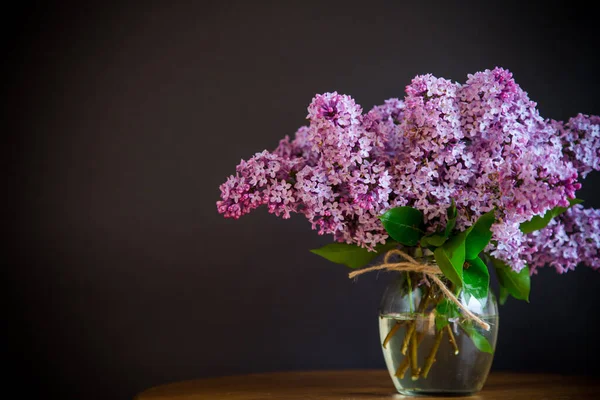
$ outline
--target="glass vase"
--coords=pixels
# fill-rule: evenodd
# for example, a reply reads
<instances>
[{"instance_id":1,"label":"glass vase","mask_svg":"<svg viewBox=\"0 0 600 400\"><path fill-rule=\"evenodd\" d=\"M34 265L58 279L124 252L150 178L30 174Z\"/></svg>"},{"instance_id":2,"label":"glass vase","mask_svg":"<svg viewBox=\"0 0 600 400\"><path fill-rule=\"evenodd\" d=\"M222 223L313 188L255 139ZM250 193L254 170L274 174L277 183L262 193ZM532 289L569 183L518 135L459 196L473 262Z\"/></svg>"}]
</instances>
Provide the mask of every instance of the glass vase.
<instances>
[{"instance_id":1,"label":"glass vase","mask_svg":"<svg viewBox=\"0 0 600 400\"><path fill-rule=\"evenodd\" d=\"M379 313L379 326L381 343L385 360L389 373L398 392L405 395L426 395L451 396L470 395L481 390L487 378L492 364L498 329L498 304L490 288L487 298L481 300L471 297L466 301L464 294L459 292L457 298L467 309L489 325L490 329L486 330L465 315L454 303L450 304L447 298L433 281L424 279L424 273L399 272L397 276L386 288L382 297ZM449 282L445 281L450 289Z\"/></svg>"}]
</instances>

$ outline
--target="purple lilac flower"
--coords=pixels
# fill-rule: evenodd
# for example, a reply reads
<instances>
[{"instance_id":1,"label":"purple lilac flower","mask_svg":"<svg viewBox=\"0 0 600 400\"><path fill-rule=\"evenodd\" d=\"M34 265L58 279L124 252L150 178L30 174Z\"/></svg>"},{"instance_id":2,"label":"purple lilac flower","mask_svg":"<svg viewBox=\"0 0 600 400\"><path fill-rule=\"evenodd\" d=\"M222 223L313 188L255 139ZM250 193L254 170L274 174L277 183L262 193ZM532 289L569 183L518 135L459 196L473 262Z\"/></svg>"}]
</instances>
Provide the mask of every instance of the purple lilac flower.
<instances>
[{"instance_id":1,"label":"purple lilac flower","mask_svg":"<svg viewBox=\"0 0 600 400\"><path fill-rule=\"evenodd\" d=\"M578 114L576 117L572 118L562 127L558 125L561 132L561 143L565 148L563 151L566 158L572 161L581 176L585 178L589 172L600 169L600 117Z\"/></svg>"},{"instance_id":2,"label":"purple lilac flower","mask_svg":"<svg viewBox=\"0 0 600 400\"><path fill-rule=\"evenodd\" d=\"M217 202L217 210L226 217L236 219L262 205L267 205L270 212L287 219L296 208L296 199L291 184L287 181L291 174L300 163L298 159L287 159L263 150L247 161L242 160L236 169L238 175L229 177L225 183L220 186L222 200Z\"/></svg>"},{"instance_id":3,"label":"purple lilac flower","mask_svg":"<svg viewBox=\"0 0 600 400\"><path fill-rule=\"evenodd\" d=\"M551 221L547 227L539 231L533 232L526 237L526 245L531 250L527 252L525 259L531 269L531 273L536 273L537 269L547 265L555 268L560 274L574 269L579 264L586 265L595 269L600 268L600 210L590 209L585 209L580 205L575 205L557 218Z\"/></svg>"},{"instance_id":4,"label":"purple lilac flower","mask_svg":"<svg viewBox=\"0 0 600 400\"><path fill-rule=\"evenodd\" d=\"M237 218L261 205L266 205L271 213L287 218L293 213L303 214L319 234L331 234L336 241L356 244L371 249L388 238L378 216L392 207L408 205L422 210L429 232L445 227L447 206L454 200L458 210L457 229L464 230L486 211L497 209L498 222L492 227L493 239L487 250L519 271L535 253L529 237L521 233L518 225L556 206L567 206L580 187L579 178L600 167L600 118L579 115L565 123L542 119L535 105L516 83L509 71L498 68L470 75L464 85L428 74L415 77L407 87L404 99L390 99L364 113L351 97L334 92L315 96L308 108L309 125L299 129L292 141L287 135L272 153L265 151L240 164L235 172L221 187L221 201L217 202L218 211L226 217Z\"/></svg>"}]
</instances>

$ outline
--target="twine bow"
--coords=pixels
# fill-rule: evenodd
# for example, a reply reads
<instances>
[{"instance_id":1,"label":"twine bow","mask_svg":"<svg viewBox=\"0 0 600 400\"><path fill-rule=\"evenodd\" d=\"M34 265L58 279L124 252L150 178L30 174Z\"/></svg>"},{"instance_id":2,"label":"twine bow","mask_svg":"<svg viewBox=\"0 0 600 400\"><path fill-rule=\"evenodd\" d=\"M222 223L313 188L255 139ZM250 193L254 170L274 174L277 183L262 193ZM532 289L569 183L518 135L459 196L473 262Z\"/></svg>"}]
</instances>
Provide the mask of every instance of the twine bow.
<instances>
[{"instance_id":1,"label":"twine bow","mask_svg":"<svg viewBox=\"0 0 600 400\"><path fill-rule=\"evenodd\" d=\"M434 282L435 282L448 299L457 305L463 312L466 317L472 320L488 332L491 326L473 313L457 299L457 298L445 285L438 276L443 274L439 267L431 264L420 263L405 253L397 249L386 252L383 263L378 265L351 272L348 278L353 278L359 275L376 270L382 270L408 272L419 272L423 273ZM391 262L390 259L393 256L401 256L405 261L395 262Z\"/></svg>"}]
</instances>

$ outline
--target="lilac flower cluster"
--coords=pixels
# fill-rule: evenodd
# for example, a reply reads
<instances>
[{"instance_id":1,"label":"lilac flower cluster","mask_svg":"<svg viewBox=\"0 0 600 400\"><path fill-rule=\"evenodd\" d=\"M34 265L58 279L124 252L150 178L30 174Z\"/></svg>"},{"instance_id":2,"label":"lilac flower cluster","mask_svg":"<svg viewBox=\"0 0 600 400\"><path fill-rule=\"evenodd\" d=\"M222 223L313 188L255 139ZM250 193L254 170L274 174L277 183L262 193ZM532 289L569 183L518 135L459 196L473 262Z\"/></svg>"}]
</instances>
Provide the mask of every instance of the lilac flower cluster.
<instances>
[{"instance_id":1,"label":"lilac flower cluster","mask_svg":"<svg viewBox=\"0 0 600 400\"><path fill-rule=\"evenodd\" d=\"M557 218L551 221L547 227L539 231L532 232L527 237L525 245L529 247L525 258L530 268L532 273L536 273L537 269L546 265L554 267L560 274L574 269L577 265L582 264L596 269L600 268L600 210L592 209L585 209L580 205L575 205Z\"/></svg>"},{"instance_id":2,"label":"lilac flower cluster","mask_svg":"<svg viewBox=\"0 0 600 400\"><path fill-rule=\"evenodd\" d=\"M519 271L539 248L518 229L520 224L556 206L567 206L579 187L578 178L600 168L600 117L579 115L565 123L542 119L535 105L516 83L508 70L496 68L469 75L464 85L429 75L416 76L407 87L404 99L391 99L365 113L351 97L333 92L315 96L308 109L309 125L299 129L292 141L287 135L273 152L265 151L240 164L236 171L221 187L221 200L217 202L218 211L226 217L238 218L261 205L266 205L271 213L287 218L293 213L303 214L320 234L331 234L336 241L355 244L371 249L387 240L387 235L377 216L394 206L411 206L423 211L428 231L432 232L446 225L446 210L453 199L458 210L457 229L464 230L482 214L494 208L498 209L498 220L492 228L494 236L487 250Z\"/></svg>"},{"instance_id":3,"label":"lilac flower cluster","mask_svg":"<svg viewBox=\"0 0 600 400\"><path fill-rule=\"evenodd\" d=\"M559 123L558 125L561 136L561 141L564 147L563 151L567 159L571 160L581 176L585 178L590 171L600 169L600 116L594 116L590 117L580 114L575 117L570 119L563 128Z\"/></svg>"}]
</instances>

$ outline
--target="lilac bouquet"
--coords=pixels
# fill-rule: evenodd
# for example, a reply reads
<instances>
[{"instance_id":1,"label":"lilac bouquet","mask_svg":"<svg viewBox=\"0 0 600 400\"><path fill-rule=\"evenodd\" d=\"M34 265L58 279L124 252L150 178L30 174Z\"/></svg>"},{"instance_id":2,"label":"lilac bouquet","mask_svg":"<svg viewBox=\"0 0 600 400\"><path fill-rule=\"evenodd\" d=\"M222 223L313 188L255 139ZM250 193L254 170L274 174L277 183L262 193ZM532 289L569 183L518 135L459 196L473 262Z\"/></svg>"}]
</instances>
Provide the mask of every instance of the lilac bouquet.
<instances>
[{"instance_id":1,"label":"lilac bouquet","mask_svg":"<svg viewBox=\"0 0 600 400\"><path fill-rule=\"evenodd\" d=\"M229 218L238 218L263 204L278 217L289 218L293 212L303 214L318 233L332 235L335 242L312 251L334 262L357 268L367 265L378 255L398 248L413 250L411 254L431 254L453 293L485 300L489 289L489 266L495 268L499 283L501 304L510 296L528 301L530 276L546 264L563 273L583 264L596 269L600 267L600 210L585 209L576 197L582 179L591 171L600 169L600 117L580 114L565 122L541 118L535 104L505 69L496 68L471 75L461 84L427 74L415 77L407 87L404 99L391 99L365 113L351 97L334 92L316 95L308 108L309 125L299 128L293 139L286 136L272 152L266 150L239 164L235 173L220 186L221 200L217 202L218 212ZM438 303L437 313L451 317L458 311ZM478 342L477 347L485 352L490 347Z\"/></svg>"},{"instance_id":2,"label":"lilac bouquet","mask_svg":"<svg viewBox=\"0 0 600 400\"><path fill-rule=\"evenodd\" d=\"M448 223L447 210L453 201L456 207L455 230L464 231L486 213L494 209L491 240L484 250L517 272L528 267L531 273L548 264L563 273L582 263L594 268L600 267L598 255L600 211L574 205L575 193L581 186L579 180L600 167L600 117L579 114L565 123L541 118L535 104L516 83L509 71L497 68L469 75L464 85L430 75L416 76L407 87L404 100L390 99L365 114L351 97L333 92L315 96L308 109L309 126L300 127L292 141L287 135L272 152L264 151L241 163L221 187L221 200L217 202L218 211L226 217L237 218L264 204L275 215L288 219L292 213L302 213L320 234L332 234L335 241L374 251L386 244L390 236L380 218L387 211L397 207L411 207L423 214L423 234L435 233Z\"/></svg>"}]
</instances>

